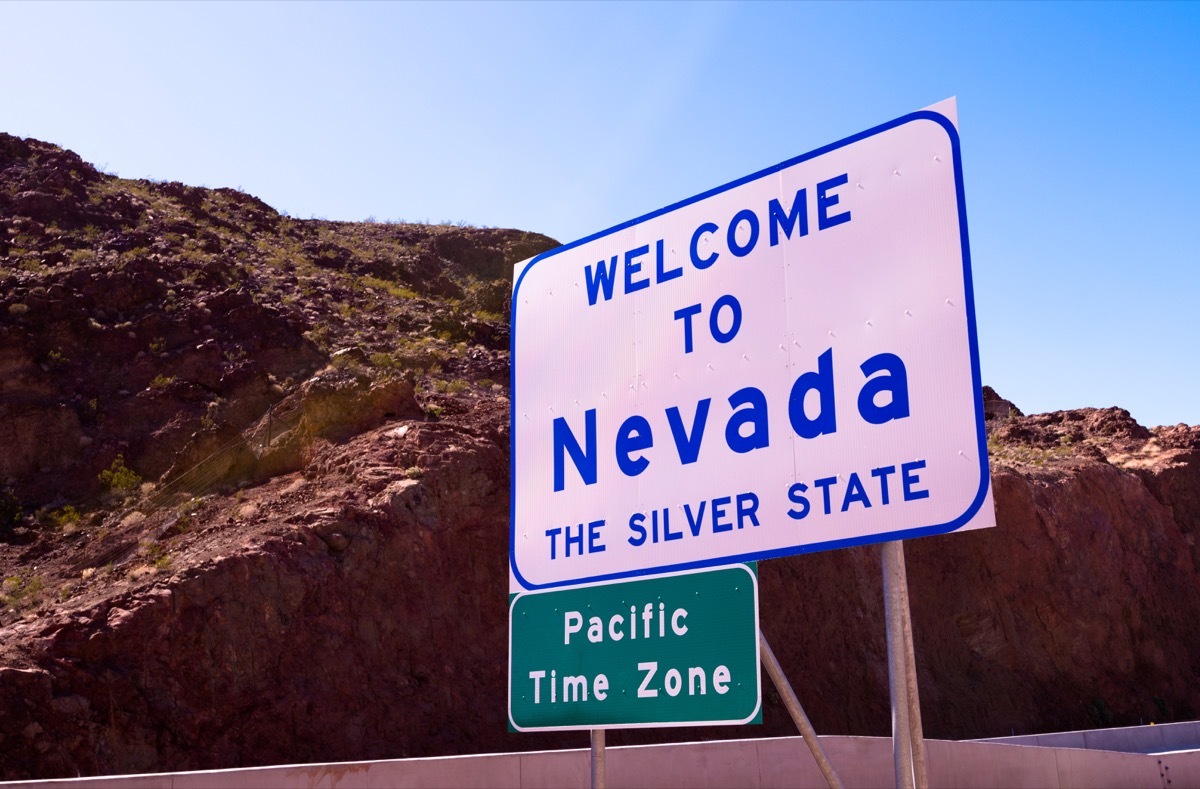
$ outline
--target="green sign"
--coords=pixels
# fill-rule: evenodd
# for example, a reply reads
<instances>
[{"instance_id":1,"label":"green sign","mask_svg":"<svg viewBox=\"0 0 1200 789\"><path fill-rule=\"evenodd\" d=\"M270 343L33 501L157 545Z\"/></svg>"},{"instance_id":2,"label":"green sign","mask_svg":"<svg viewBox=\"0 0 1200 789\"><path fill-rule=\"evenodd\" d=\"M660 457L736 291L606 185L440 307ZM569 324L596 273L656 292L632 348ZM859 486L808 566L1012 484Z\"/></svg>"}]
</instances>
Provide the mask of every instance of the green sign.
<instances>
[{"instance_id":1,"label":"green sign","mask_svg":"<svg viewBox=\"0 0 1200 789\"><path fill-rule=\"evenodd\" d=\"M751 723L759 717L761 705L758 641L758 594L756 573L744 564L712 570L696 571L540 592L519 593L511 599L509 642L509 720L516 731Z\"/></svg>"}]
</instances>

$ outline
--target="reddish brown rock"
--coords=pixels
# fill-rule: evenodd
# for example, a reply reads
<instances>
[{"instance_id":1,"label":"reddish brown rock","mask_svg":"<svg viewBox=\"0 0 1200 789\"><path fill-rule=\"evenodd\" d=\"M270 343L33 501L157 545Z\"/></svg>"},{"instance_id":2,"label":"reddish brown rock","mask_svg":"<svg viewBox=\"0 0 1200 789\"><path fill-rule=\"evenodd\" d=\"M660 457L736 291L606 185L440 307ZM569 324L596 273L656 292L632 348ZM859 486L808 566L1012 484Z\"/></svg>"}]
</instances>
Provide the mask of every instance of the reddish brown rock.
<instances>
[{"instance_id":1,"label":"reddish brown rock","mask_svg":"<svg viewBox=\"0 0 1200 789\"><path fill-rule=\"evenodd\" d=\"M520 735L506 732L505 710L508 495L507 303L510 265L553 244L521 231L293 220L241 192L116 180L51 145L0 134L0 630L0 780L430 755L585 745L584 734ZM1200 427L1144 428L1121 409L1085 409L1027 416L989 388L984 392L998 528L907 542L917 659L927 735L956 738L1190 718L1200 706L1200 602L1196 535L1200 527ZM889 715L878 548L865 547L761 563L762 627L817 728L822 733L887 734ZM610 732L611 744L793 733L775 692L767 688L763 727ZM98 477L120 455L141 478L105 494Z\"/></svg>"},{"instance_id":2,"label":"reddish brown rock","mask_svg":"<svg viewBox=\"0 0 1200 789\"><path fill-rule=\"evenodd\" d=\"M181 769L293 761L396 757L582 744L576 735L533 736L504 733L507 458L502 417L482 403L465 418L442 424L396 420L342 444L323 444L301 473L279 477L243 496L209 499L189 517L203 528L170 538L175 563L163 572L121 582L89 603L10 624L3 632L4 660L42 684L11 725L41 727L26 745L0 757L7 777ZM1040 456L1044 463L996 461L997 529L910 541L907 555L926 732L933 737L971 737L1189 717L1196 710L1200 621L1195 557L1169 503L1159 501L1144 480L1176 468L1150 462L1143 448L1125 443L1125 455L1149 464L1140 471L1063 453ZM763 627L819 731L830 733L887 734L889 717L878 550L868 547L761 563ZM763 728L612 732L615 743L681 738L789 734L790 723L769 688ZM1083 441L1114 449L1107 436L1085 432ZM1066 413L1050 426L1090 421L1088 416ZM1034 448L1050 442L1034 416L1033 420Z\"/></svg>"}]
</instances>

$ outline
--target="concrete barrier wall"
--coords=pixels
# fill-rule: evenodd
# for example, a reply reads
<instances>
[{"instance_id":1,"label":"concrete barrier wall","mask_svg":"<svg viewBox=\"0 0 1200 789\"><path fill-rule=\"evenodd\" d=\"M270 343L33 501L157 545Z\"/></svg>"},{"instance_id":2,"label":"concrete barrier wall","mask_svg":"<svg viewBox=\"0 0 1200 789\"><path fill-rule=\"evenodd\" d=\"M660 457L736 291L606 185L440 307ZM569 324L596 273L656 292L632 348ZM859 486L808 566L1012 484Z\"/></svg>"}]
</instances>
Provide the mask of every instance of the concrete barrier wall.
<instances>
[{"instance_id":1,"label":"concrete barrier wall","mask_svg":"<svg viewBox=\"0 0 1200 789\"><path fill-rule=\"evenodd\" d=\"M136 776L74 779L4 784L7 789L273 789L404 789L408 787L552 789L589 786L588 751L575 750L313 765L302 765ZM1045 787L1053 789L1095 789L1137 787L1168 789L1200 785L1200 751L1148 754L979 741L958 742L930 740L927 745L930 783L933 787L984 789L992 787ZM796 737L611 748L607 750L607 780L612 789L627 787L658 789L725 787L815 789L826 786L802 738ZM824 737L822 741L843 782L850 787L893 789L894 783L890 738Z\"/></svg>"},{"instance_id":2,"label":"concrete barrier wall","mask_svg":"<svg viewBox=\"0 0 1200 789\"><path fill-rule=\"evenodd\" d=\"M1200 748L1200 721L1156 725L1064 732L985 739L975 741L1004 744L1033 745L1049 747L1082 748L1137 753L1156 753L1175 750Z\"/></svg>"}]
</instances>

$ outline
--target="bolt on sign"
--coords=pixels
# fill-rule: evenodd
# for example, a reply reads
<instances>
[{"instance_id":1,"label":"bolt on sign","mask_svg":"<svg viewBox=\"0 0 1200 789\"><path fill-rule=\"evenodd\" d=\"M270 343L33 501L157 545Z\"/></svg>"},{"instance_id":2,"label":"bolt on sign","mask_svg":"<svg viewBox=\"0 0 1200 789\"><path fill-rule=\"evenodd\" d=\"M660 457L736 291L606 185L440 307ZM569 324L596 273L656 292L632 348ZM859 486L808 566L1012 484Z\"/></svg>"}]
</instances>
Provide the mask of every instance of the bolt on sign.
<instances>
[{"instance_id":1,"label":"bolt on sign","mask_svg":"<svg viewBox=\"0 0 1200 789\"><path fill-rule=\"evenodd\" d=\"M858 134L526 261L516 269L512 307L512 476L510 562L513 590L532 590L691 569L993 525L960 150L953 99Z\"/></svg>"},{"instance_id":2,"label":"bolt on sign","mask_svg":"<svg viewBox=\"0 0 1200 789\"><path fill-rule=\"evenodd\" d=\"M749 566L735 566L562 589L517 593L510 602L509 724L518 731L562 729L752 723L760 716L761 700L758 643L757 577Z\"/></svg>"}]
</instances>

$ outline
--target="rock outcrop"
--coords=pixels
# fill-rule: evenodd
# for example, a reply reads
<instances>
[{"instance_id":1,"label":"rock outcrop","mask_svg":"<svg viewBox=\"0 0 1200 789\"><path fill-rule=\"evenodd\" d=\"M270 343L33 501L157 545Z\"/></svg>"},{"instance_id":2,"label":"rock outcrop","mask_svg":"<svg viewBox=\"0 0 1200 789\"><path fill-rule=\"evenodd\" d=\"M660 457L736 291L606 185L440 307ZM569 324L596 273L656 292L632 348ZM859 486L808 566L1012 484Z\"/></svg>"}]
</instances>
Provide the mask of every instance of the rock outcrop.
<instances>
[{"instance_id":1,"label":"rock outcrop","mask_svg":"<svg viewBox=\"0 0 1200 789\"><path fill-rule=\"evenodd\" d=\"M239 192L114 179L51 145L0 135L0 711L0 780L580 746L585 734L510 734L505 718L509 458L506 323L508 265L550 246L549 240L517 231L296 221ZM930 737L959 738L1191 718L1200 706L1200 427L1142 427L1117 407L1030 415L984 389L998 528L906 542L924 727ZM886 735L890 726L878 548L867 547L761 562L762 627L819 732ZM613 731L609 743L789 734L792 724L768 686L762 727Z\"/></svg>"}]
</instances>

